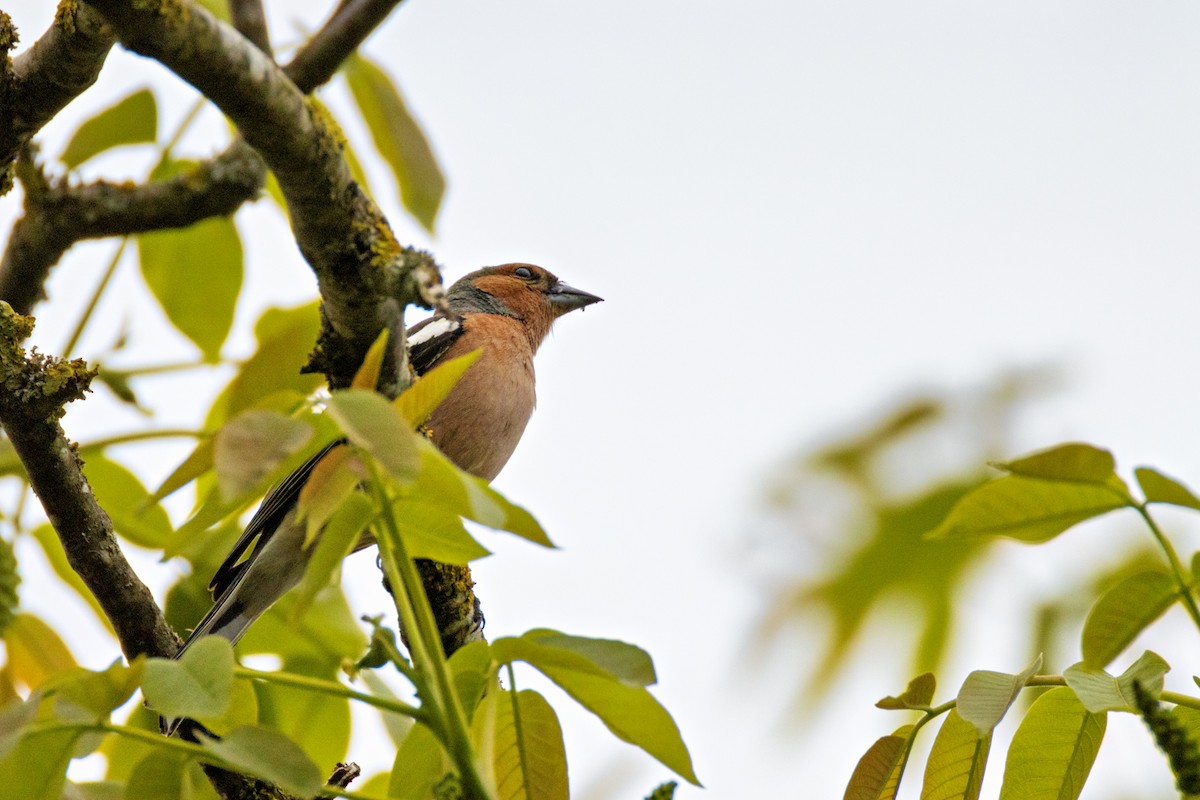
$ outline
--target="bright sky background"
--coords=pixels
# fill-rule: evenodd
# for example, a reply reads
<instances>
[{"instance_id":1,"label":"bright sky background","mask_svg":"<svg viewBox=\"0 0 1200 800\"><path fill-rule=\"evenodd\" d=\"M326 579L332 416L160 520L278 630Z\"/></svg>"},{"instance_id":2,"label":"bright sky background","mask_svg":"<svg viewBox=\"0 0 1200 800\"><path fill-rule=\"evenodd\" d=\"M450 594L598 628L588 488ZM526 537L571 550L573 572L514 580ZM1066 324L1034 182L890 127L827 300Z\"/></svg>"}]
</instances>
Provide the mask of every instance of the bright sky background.
<instances>
[{"instance_id":1,"label":"bright sky background","mask_svg":"<svg viewBox=\"0 0 1200 800\"><path fill-rule=\"evenodd\" d=\"M401 239L431 247L451 279L479 266L517 260L537 262L607 302L564 319L538 358L540 409L497 487L535 511L562 550L554 553L488 538L500 551L475 569L491 637L542 627L635 641L653 653L661 678L656 693L678 720L708 793L681 787L678 797L839 797L862 750L902 721L870 706L904 686L905 666L865 653L824 710L789 729L780 718L807 661L802 651L747 673L742 647L761 604L756 575L742 555L773 472L793 453L827 440L918 387L973 388L1005 366L1065 364L1067 389L1035 407L1016 436L1024 449L1080 438L1113 448L1123 469L1145 462L1200 485L1196 310L1200 284L1200 6L1193 2L775 2L409 0L364 50L389 68L432 141L450 181L436 239L427 238L399 212L390 180L362 147L378 194ZM240 215L252 292L227 353L246 354L249 324L265 306L307 300L316 288L277 214L265 201ZM573 784L579 798L640 798L668 774L551 695L564 718ZM137 87L177 88L156 64L114 52L98 87L44 134L44 152L57 156L74 124ZM1131 755L1110 744L1086 797L1114 797L1122 787L1171 792L1164 764L1134 735ZM161 350L138 350L142 361L173 360L190 351L151 311L133 312L134 270L102 307L109 330L89 341L100 350L123 319ZM1019 669L1025 654L1000 617L963 634L972 645L941 678L940 696L949 696L970 668ZM107 243L75 250L54 276L51 294L84 300L112 251ZM178 420L190 423L218 386L145 382L147 397L179 404ZM324 7L309 2L270 6L277 42L318 25ZM45 0L8 3L27 46L46 28L52 10ZM144 423L135 414L98 419L83 407L67 420L123 432ZM85 175L141 174L147 161L114 154ZM173 129L192 99L159 91L162 131ZM43 317L38 340L50 352L63 341L66 322ZM995 796L1004 762L997 743L984 796ZM1086 534L1055 550L1067 564L1090 546ZM351 757L379 767L391 757L355 743ZM1036 553L1013 547L1003 563L1027 571ZM356 584L378 584L369 557L352 567ZM1178 662L1167 686L1192 691L1188 666ZM387 607L382 594L354 591L365 612ZM17 213L16 193L0 201L3 231ZM184 143L202 157L215 147L201 134ZM322 96L341 113L346 95L337 85ZM165 455L145 476L155 484L172 463ZM1002 594L1014 583L997 577L984 586ZM222 131L219 115L208 115L207 134Z\"/></svg>"}]
</instances>

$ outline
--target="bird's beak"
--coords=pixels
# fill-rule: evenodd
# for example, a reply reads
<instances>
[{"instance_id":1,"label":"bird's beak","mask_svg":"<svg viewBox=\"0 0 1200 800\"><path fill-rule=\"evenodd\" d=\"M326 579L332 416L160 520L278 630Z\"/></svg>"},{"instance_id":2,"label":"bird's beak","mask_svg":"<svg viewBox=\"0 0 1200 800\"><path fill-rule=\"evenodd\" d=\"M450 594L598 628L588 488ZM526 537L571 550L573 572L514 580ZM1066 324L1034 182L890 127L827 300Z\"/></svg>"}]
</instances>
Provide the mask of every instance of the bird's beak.
<instances>
[{"instance_id":1,"label":"bird's beak","mask_svg":"<svg viewBox=\"0 0 1200 800\"><path fill-rule=\"evenodd\" d=\"M597 296L570 286L562 281L558 281L550 289L548 295L550 303L558 316L565 314L576 309L580 309L595 303L602 302L603 298Z\"/></svg>"}]
</instances>

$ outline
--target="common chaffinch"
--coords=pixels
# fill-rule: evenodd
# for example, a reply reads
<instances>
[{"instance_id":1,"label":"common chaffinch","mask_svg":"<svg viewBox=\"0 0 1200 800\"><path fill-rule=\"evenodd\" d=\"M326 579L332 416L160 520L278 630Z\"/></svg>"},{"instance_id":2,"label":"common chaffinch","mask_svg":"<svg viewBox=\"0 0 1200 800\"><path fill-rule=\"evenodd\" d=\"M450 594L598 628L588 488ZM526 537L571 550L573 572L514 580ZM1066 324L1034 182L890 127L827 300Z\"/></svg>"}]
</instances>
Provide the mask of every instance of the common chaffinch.
<instances>
[{"instance_id":1,"label":"common chaffinch","mask_svg":"<svg viewBox=\"0 0 1200 800\"><path fill-rule=\"evenodd\" d=\"M447 298L452 317L439 312L408 330L410 363L419 376L446 360L480 349L482 353L424 425L437 448L462 469L490 482L497 476L515 450L536 404L533 357L557 318L603 300L599 297L571 287L542 267L517 263L480 269L465 276L449 288ZM193 632L176 657L201 636L216 634L236 643L254 620L300 581L312 549L303 547L305 525L296 523L296 500L323 451L269 492L209 586L215 604Z\"/></svg>"}]
</instances>

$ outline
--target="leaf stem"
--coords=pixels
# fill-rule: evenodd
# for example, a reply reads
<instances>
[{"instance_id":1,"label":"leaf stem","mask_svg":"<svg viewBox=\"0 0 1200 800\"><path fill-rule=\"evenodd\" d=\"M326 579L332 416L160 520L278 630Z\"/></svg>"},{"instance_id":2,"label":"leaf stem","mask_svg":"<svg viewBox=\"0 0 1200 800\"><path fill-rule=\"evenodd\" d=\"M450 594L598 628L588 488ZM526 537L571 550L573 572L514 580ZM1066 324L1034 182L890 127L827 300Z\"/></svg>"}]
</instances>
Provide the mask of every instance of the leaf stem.
<instances>
[{"instance_id":1,"label":"leaf stem","mask_svg":"<svg viewBox=\"0 0 1200 800\"><path fill-rule=\"evenodd\" d=\"M79 445L79 451L96 450L119 444L163 438L202 438L207 435L203 430L182 429L166 429L139 431L115 435Z\"/></svg>"},{"instance_id":2,"label":"leaf stem","mask_svg":"<svg viewBox=\"0 0 1200 800\"><path fill-rule=\"evenodd\" d=\"M1172 544L1159 527L1147 510L1146 503L1142 503L1134 506L1144 519L1165 555L1180 591L1183 604L1199 630L1200 628L1200 610L1192 590L1192 582L1188 580L1182 564Z\"/></svg>"},{"instance_id":3,"label":"leaf stem","mask_svg":"<svg viewBox=\"0 0 1200 800\"><path fill-rule=\"evenodd\" d=\"M356 700L383 710L390 711L420 721L425 721L426 715L422 709L397 700L379 697L352 689L334 681L287 673L267 672L241 667L235 667L234 671L235 677L303 689L309 691Z\"/></svg>"},{"instance_id":4,"label":"leaf stem","mask_svg":"<svg viewBox=\"0 0 1200 800\"><path fill-rule=\"evenodd\" d=\"M129 240L127 236L121 238L120 242L111 259L101 280L97 286L62 351L64 358L69 358L74 350L94 312L103 293L111 281L119 264Z\"/></svg>"},{"instance_id":5,"label":"leaf stem","mask_svg":"<svg viewBox=\"0 0 1200 800\"><path fill-rule=\"evenodd\" d=\"M409 632L409 642L415 668L432 677L433 697L423 707L439 717L442 724L443 743L458 769L467 796L476 800L485 800L490 796L477 770L464 711L453 682L441 644L440 635L419 574L406 550L395 519L394 508L374 458L362 453L371 473L371 485L379 505L384 529L378 539L384 565L392 584L397 607L405 627Z\"/></svg>"}]
</instances>

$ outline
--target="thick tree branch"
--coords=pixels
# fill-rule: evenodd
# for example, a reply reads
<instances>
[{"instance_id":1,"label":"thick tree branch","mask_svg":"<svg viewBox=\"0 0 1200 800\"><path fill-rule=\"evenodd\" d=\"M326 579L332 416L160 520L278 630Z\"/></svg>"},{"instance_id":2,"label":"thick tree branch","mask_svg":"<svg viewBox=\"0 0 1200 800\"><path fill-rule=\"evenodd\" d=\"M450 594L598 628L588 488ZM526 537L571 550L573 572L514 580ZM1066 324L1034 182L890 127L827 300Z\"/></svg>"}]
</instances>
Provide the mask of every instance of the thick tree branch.
<instances>
[{"instance_id":1,"label":"thick tree branch","mask_svg":"<svg viewBox=\"0 0 1200 800\"><path fill-rule=\"evenodd\" d=\"M167 623L149 591L126 560L113 536L111 520L97 502L82 472L74 444L67 439L58 421L64 404L82 397L95 373L81 360L65 361L26 351L20 345L33 329L33 319L18 315L7 305L0 302L0 423L25 467L29 479L61 541L72 569L81 577L110 619L128 661L139 655L171 656L181 643Z\"/></svg>"},{"instance_id":2,"label":"thick tree branch","mask_svg":"<svg viewBox=\"0 0 1200 800\"><path fill-rule=\"evenodd\" d=\"M34 45L15 59L0 88L0 195L6 193L12 186L11 165L21 147L66 105L94 82L115 40L113 33L93 9L73 3L62 2L51 27ZM10 47L15 40L11 33L11 23L5 14L3 24L9 31L8 40L0 44Z\"/></svg>"}]
</instances>

